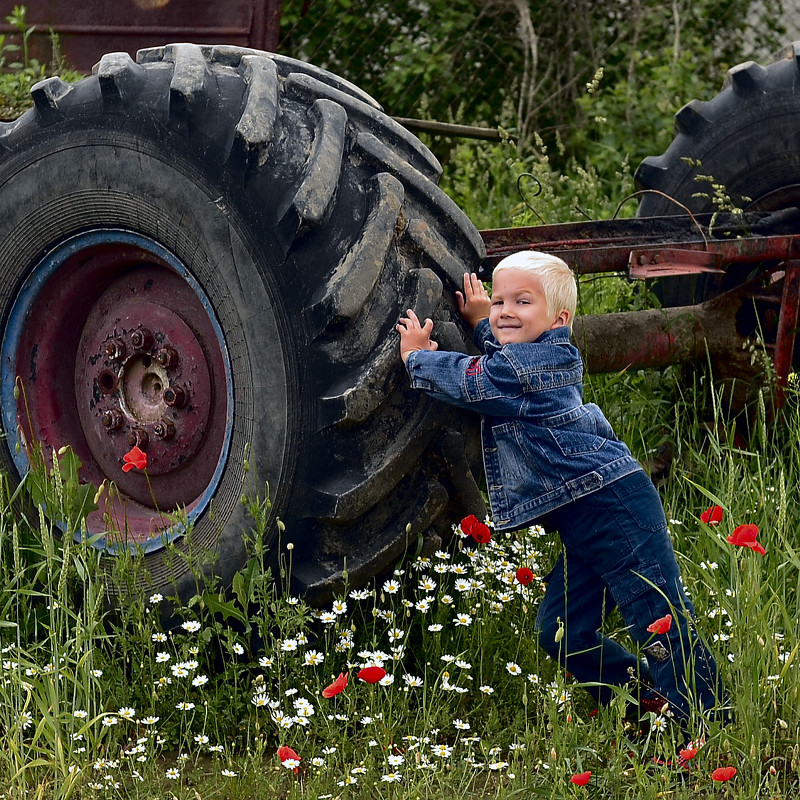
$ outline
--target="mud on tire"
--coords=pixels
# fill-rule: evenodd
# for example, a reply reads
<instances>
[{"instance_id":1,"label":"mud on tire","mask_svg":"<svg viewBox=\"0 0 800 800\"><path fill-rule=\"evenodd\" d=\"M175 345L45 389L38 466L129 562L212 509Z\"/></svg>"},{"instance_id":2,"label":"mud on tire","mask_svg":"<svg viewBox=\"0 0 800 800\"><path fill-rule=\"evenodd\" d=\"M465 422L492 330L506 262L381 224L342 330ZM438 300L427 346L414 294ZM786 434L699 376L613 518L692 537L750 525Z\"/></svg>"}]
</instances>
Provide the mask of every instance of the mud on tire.
<instances>
[{"instance_id":1,"label":"mud on tire","mask_svg":"<svg viewBox=\"0 0 800 800\"><path fill-rule=\"evenodd\" d=\"M382 113L376 102L348 82L304 63L254 50L181 44L141 51L135 63L125 53L104 55L91 76L72 86L52 77L33 88L35 107L17 121L0 125L0 307L3 323L4 467L18 477L27 467L24 442L38 439L48 447L74 446L88 481L114 480L121 494L90 517L90 533L104 533L109 516L122 523L127 541L109 535L101 543L109 551L134 541L144 548L152 586L193 592L194 578L179 558L169 567L162 540L166 534L182 549L185 537L164 522L164 510L185 506L193 526L192 546L212 553L215 572L228 582L246 559L243 535L250 525L240 499L246 484L270 488L273 522L280 517L294 546L294 579L312 601L322 602L340 587L344 565L354 585L383 570L423 536L442 535L462 513L483 509L472 471L478 452L476 421L411 391L397 354L396 319L408 307L435 319L441 347L467 350L468 334L459 321L451 298L464 270L475 270L484 253L481 238L460 210L436 186L441 166L420 142ZM122 472L122 456L137 442L148 453L150 486L140 471ZM13 396L17 376L25 389L25 406Z\"/></svg>"}]
</instances>

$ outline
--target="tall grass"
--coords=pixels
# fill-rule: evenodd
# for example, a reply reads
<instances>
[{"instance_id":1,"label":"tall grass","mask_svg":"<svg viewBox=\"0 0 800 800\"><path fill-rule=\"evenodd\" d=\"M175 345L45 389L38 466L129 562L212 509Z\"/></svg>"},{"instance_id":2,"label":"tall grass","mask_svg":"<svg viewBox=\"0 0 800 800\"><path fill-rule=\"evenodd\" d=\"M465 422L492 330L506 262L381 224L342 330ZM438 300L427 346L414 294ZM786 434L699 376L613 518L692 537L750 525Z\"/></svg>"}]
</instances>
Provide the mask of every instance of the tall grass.
<instances>
[{"instance_id":1,"label":"tall grass","mask_svg":"<svg viewBox=\"0 0 800 800\"><path fill-rule=\"evenodd\" d=\"M154 592L125 602L123 611L109 602L109 580L92 545L55 532L45 516L4 495L0 508L3 594L0 685L0 792L6 797L251 797L269 790L286 797L611 797L615 798L789 796L797 792L800 737L798 603L800 548L795 540L800 514L794 500L800 463L800 405L794 395L776 419L768 419L766 403L756 409L749 441L745 442L721 419L701 427L707 407L693 387L681 397L676 373L588 386L586 393L620 411L631 427L650 431L631 443L641 458L668 428L677 453L662 493L699 629L712 645L731 695L735 723L725 728L710 726L690 772L651 764L651 756L671 757L684 741L655 713L631 722L624 714L629 695L621 689L612 705L597 712L588 693L558 669L536 646L533 624L546 570L558 555L559 543L535 528L480 544L457 529L448 549L404 558L395 571L367 587L353 588L326 609L314 609L276 588L261 545L268 502L252 498L251 561L229 594L207 593L176 607L172 625L165 628L160 610L167 599ZM65 454L47 461L53 501L66 510L77 507L68 494L78 488L63 479ZM742 523L758 524L765 557L725 540ZM657 378L679 394L670 405L654 401ZM700 513L713 504L725 509L716 528L700 522ZM711 771L729 765L738 771L728 785L712 781ZM386 676L372 685L357 676L367 666L381 666ZM348 684L328 698L322 691L344 673ZM292 531L281 531L281 546L288 569ZM300 763L278 759L279 746L291 746ZM515 575L524 565L537 577L525 587ZM590 771L585 789L570 783L571 776ZM625 639L620 620L612 615L608 629Z\"/></svg>"}]
</instances>

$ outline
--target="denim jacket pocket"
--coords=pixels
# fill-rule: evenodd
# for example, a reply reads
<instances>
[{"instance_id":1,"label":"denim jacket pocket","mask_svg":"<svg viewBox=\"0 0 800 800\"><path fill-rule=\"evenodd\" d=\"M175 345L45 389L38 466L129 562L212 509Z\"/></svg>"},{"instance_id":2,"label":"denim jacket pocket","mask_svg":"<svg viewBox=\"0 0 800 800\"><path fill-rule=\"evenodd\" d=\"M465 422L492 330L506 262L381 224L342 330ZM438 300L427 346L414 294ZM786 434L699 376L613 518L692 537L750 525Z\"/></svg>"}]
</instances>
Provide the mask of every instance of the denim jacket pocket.
<instances>
[{"instance_id":1,"label":"denim jacket pocket","mask_svg":"<svg viewBox=\"0 0 800 800\"><path fill-rule=\"evenodd\" d=\"M564 456L570 456L594 453L601 449L607 440L604 436L598 435L597 425L595 419L586 407L582 406L561 415L547 419L544 423Z\"/></svg>"},{"instance_id":2,"label":"denim jacket pocket","mask_svg":"<svg viewBox=\"0 0 800 800\"><path fill-rule=\"evenodd\" d=\"M497 454L504 477L506 493L514 497L518 501L522 499L527 500L545 491L552 491L558 483L558 475L548 475L544 470L541 455L529 441L521 425L514 420L493 427L492 432L498 447Z\"/></svg>"}]
</instances>

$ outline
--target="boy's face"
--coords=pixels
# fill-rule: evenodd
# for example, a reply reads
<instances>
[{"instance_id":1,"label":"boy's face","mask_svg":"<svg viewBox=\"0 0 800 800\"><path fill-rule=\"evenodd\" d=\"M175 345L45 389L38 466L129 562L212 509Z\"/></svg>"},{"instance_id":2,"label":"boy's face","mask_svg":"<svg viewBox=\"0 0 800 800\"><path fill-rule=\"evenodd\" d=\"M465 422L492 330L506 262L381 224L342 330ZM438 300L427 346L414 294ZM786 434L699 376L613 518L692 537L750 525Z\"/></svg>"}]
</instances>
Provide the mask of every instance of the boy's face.
<instances>
[{"instance_id":1,"label":"boy's face","mask_svg":"<svg viewBox=\"0 0 800 800\"><path fill-rule=\"evenodd\" d=\"M501 271L493 281L489 322L493 333L499 344L534 342L545 331L568 324L570 314L565 310L554 315L549 313L540 278L536 275L525 270L509 269Z\"/></svg>"}]
</instances>

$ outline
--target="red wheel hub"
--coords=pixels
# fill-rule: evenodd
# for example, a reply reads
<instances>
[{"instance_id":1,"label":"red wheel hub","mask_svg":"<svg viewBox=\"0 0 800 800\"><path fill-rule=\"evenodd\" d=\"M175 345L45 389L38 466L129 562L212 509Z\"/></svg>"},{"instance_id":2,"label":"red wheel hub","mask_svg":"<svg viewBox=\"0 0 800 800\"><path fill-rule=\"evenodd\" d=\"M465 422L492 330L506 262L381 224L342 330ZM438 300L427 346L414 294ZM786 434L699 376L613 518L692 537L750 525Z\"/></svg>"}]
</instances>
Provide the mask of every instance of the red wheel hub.
<instances>
[{"instance_id":1,"label":"red wheel hub","mask_svg":"<svg viewBox=\"0 0 800 800\"><path fill-rule=\"evenodd\" d=\"M49 271L53 272L15 314L23 320L14 362L24 390L18 405L18 420L28 442L38 441L53 448L71 445L83 462L82 479L97 485L108 479L115 488L88 519L90 534L117 529L116 538L160 544L161 534L173 526L166 514L180 508L190 513L209 501L225 455L230 424L228 410L232 395L225 347L208 301L182 266L145 247L130 245L142 237L120 231L121 242L108 242L110 231L87 235L89 245L71 250ZM147 453L147 474L137 470L122 472L123 457L135 444Z\"/></svg>"},{"instance_id":2,"label":"red wheel hub","mask_svg":"<svg viewBox=\"0 0 800 800\"><path fill-rule=\"evenodd\" d=\"M170 285L170 274L156 268L145 268L123 275L106 289L89 312L78 347L75 377L75 391L78 413L94 460L108 476L117 472L123 455L137 443L148 454L148 473L152 479L169 476L201 455L213 398L208 362L198 336L174 308L175 287ZM170 481L160 492L159 502L169 509L202 492L208 481L202 470L188 470L179 487ZM139 475L129 471L116 479L121 491L147 504L149 491Z\"/></svg>"}]
</instances>

